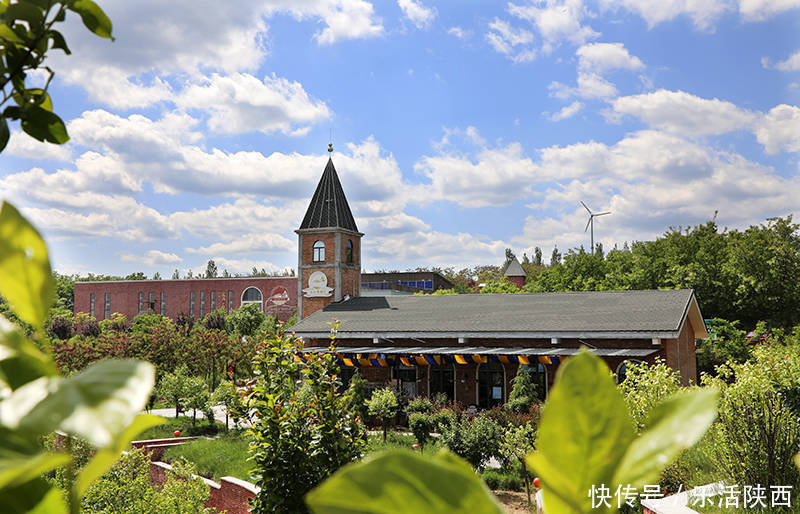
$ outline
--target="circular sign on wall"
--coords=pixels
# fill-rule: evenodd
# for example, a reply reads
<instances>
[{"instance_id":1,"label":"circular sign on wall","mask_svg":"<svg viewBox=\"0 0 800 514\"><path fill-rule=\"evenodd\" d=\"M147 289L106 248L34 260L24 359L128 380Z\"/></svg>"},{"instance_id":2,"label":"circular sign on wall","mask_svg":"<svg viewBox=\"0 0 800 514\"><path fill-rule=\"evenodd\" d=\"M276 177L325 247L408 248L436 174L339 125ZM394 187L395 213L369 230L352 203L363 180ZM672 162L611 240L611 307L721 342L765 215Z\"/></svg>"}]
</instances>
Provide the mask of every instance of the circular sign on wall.
<instances>
[{"instance_id":1,"label":"circular sign on wall","mask_svg":"<svg viewBox=\"0 0 800 514\"><path fill-rule=\"evenodd\" d=\"M287 289L284 287L276 287L272 292L269 298L270 302L276 305L281 305L286 304L289 300L289 295Z\"/></svg>"},{"instance_id":2,"label":"circular sign on wall","mask_svg":"<svg viewBox=\"0 0 800 514\"><path fill-rule=\"evenodd\" d=\"M332 288L328 287L328 280L326 275L320 271L315 271L309 276L307 288L303 289L303 292L306 297L326 297L331 296Z\"/></svg>"}]
</instances>

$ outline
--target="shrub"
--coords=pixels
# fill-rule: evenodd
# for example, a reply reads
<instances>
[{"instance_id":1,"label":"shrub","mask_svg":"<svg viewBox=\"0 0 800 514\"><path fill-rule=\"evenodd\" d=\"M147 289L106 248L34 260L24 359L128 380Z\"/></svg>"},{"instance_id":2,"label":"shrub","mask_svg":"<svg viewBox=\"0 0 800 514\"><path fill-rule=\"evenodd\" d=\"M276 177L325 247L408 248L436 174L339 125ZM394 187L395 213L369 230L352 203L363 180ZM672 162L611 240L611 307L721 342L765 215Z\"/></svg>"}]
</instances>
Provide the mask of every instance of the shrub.
<instances>
[{"instance_id":1,"label":"shrub","mask_svg":"<svg viewBox=\"0 0 800 514\"><path fill-rule=\"evenodd\" d=\"M783 347L775 346L758 348L755 352L755 360L741 364L731 363L718 367L718 377L704 376L704 384L718 388L721 393L718 421L710 429L711 457L732 483L747 484L760 484L768 488L772 485L800 485L800 471L793 465L792 458L800 449L800 425L795 414L785 399L784 390L800 387L800 351L795 347Z\"/></svg>"},{"instance_id":2,"label":"shrub","mask_svg":"<svg viewBox=\"0 0 800 514\"><path fill-rule=\"evenodd\" d=\"M307 512L304 495L342 466L361 456L364 445L364 428L349 411L350 398L340 394L339 370L334 352L321 354L308 354L304 363L296 362L295 355L301 348L299 340L282 331L266 338L255 358L259 379L253 391L248 397L245 409L253 411L252 426L248 431L251 437L250 456L254 466L254 479L260 490L254 501L253 512ZM297 385L298 377L306 400L301 400Z\"/></svg>"},{"instance_id":3,"label":"shrub","mask_svg":"<svg viewBox=\"0 0 800 514\"><path fill-rule=\"evenodd\" d=\"M434 430L441 433L448 427L458 421L458 416L453 410L449 409L442 409L432 415L433 422L434 426Z\"/></svg>"},{"instance_id":4,"label":"shrub","mask_svg":"<svg viewBox=\"0 0 800 514\"><path fill-rule=\"evenodd\" d=\"M162 376L157 387L158 394L166 400L172 402L175 406L176 411L175 416L177 418L179 414L181 400L189 395L190 389L188 371L185 365L178 368L175 373L168 373Z\"/></svg>"},{"instance_id":5,"label":"shrub","mask_svg":"<svg viewBox=\"0 0 800 514\"><path fill-rule=\"evenodd\" d=\"M112 314L111 318L100 321L100 328L103 333L108 333L113 332L117 333L122 332L127 332L131 326L125 315L117 312Z\"/></svg>"},{"instance_id":6,"label":"shrub","mask_svg":"<svg viewBox=\"0 0 800 514\"><path fill-rule=\"evenodd\" d=\"M502 469L486 469L481 473L481 477L490 490L495 490L522 491L525 487L523 479L514 470Z\"/></svg>"},{"instance_id":7,"label":"shrub","mask_svg":"<svg viewBox=\"0 0 800 514\"><path fill-rule=\"evenodd\" d=\"M677 372L666 365L663 360L657 359L655 364L649 365L645 363L639 364L629 363L625 379L619 386L636 428L639 433L645 428L649 413L659 404L671 395L680 389L680 380Z\"/></svg>"},{"instance_id":8,"label":"shrub","mask_svg":"<svg viewBox=\"0 0 800 514\"><path fill-rule=\"evenodd\" d=\"M384 388L375 390L367 404L369 414L380 418L382 423L383 431L383 438L385 443L390 421L397 413L399 405L397 397L394 390L390 388Z\"/></svg>"},{"instance_id":9,"label":"shrub","mask_svg":"<svg viewBox=\"0 0 800 514\"><path fill-rule=\"evenodd\" d=\"M62 340L66 340L72 337L73 333L73 324L71 319L63 316L56 316L51 321L49 325L49 332L56 338Z\"/></svg>"},{"instance_id":10,"label":"shrub","mask_svg":"<svg viewBox=\"0 0 800 514\"><path fill-rule=\"evenodd\" d=\"M434 409L432 402L426 397L416 397L409 402L406 408L406 412L409 416L414 413L418 413L431 414Z\"/></svg>"},{"instance_id":11,"label":"shrub","mask_svg":"<svg viewBox=\"0 0 800 514\"><path fill-rule=\"evenodd\" d=\"M529 503L531 502L530 487L530 473L528 472L525 460L527 455L535 449L536 431L536 427L533 423L528 423L517 427L510 426L505 429L500 443L499 452L501 456L510 461L519 469L519 475L523 479Z\"/></svg>"},{"instance_id":12,"label":"shrub","mask_svg":"<svg viewBox=\"0 0 800 514\"><path fill-rule=\"evenodd\" d=\"M693 470L684 462L681 457L673 463L669 465L662 471L659 483L663 493L667 495L689 490L692 486L694 475Z\"/></svg>"},{"instance_id":13,"label":"shrub","mask_svg":"<svg viewBox=\"0 0 800 514\"><path fill-rule=\"evenodd\" d=\"M420 412L414 412L409 415L409 427L420 446L423 448L430 437L430 435L434 427L433 417L429 414Z\"/></svg>"},{"instance_id":14,"label":"shrub","mask_svg":"<svg viewBox=\"0 0 800 514\"><path fill-rule=\"evenodd\" d=\"M171 323L170 319L158 314L149 312L140 314L134 317L130 325L131 332L138 334L148 333L152 332L154 328L165 323Z\"/></svg>"},{"instance_id":15,"label":"shrub","mask_svg":"<svg viewBox=\"0 0 800 514\"><path fill-rule=\"evenodd\" d=\"M504 428L515 426L519 426L530 423L538 424L539 403L526 404L526 409L533 410L537 415L535 416L526 412L515 412L503 407L497 406L483 412L489 417L493 420L500 426Z\"/></svg>"},{"instance_id":16,"label":"shrub","mask_svg":"<svg viewBox=\"0 0 800 514\"><path fill-rule=\"evenodd\" d=\"M367 402L369 398L369 390L368 383L361 375L357 368L355 372L351 378L347 393L351 400L351 408L354 414L359 418L361 422L366 424L368 420L368 413Z\"/></svg>"},{"instance_id":17,"label":"shrub","mask_svg":"<svg viewBox=\"0 0 800 514\"><path fill-rule=\"evenodd\" d=\"M444 407L450 403L447 394L443 392L439 392L434 395L433 399L433 403L436 407L440 408Z\"/></svg>"},{"instance_id":18,"label":"shrub","mask_svg":"<svg viewBox=\"0 0 800 514\"><path fill-rule=\"evenodd\" d=\"M87 337L98 337L100 334L100 328L96 319L84 313L79 313L75 315L73 322L74 334Z\"/></svg>"},{"instance_id":19,"label":"shrub","mask_svg":"<svg viewBox=\"0 0 800 514\"><path fill-rule=\"evenodd\" d=\"M500 426L486 414L481 413L472 420L464 418L443 428L440 441L454 453L467 461L476 469L482 469L490 458L498 455L502 430Z\"/></svg>"},{"instance_id":20,"label":"shrub","mask_svg":"<svg viewBox=\"0 0 800 514\"><path fill-rule=\"evenodd\" d=\"M538 395L536 385L533 380L530 372L520 366L516 375L512 380L512 389L509 395L509 401L505 404L505 408L513 412L522 413L529 413L531 404L538 401Z\"/></svg>"},{"instance_id":21,"label":"shrub","mask_svg":"<svg viewBox=\"0 0 800 514\"><path fill-rule=\"evenodd\" d=\"M716 367L730 361L738 363L742 363L752 358L752 351L746 340L746 331L738 329L738 321L729 322L723 319L716 318L711 321L709 338L702 340L697 353L697 365L698 371L714 374Z\"/></svg>"},{"instance_id":22,"label":"shrub","mask_svg":"<svg viewBox=\"0 0 800 514\"><path fill-rule=\"evenodd\" d=\"M252 303L243 306L230 312L226 319L226 325L229 331L236 334L240 337L246 336L251 337L256 335L260 326L266 319L258 304Z\"/></svg>"},{"instance_id":23,"label":"shrub","mask_svg":"<svg viewBox=\"0 0 800 514\"><path fill-rule=\"evenodd\" d=\"M181 332L185 335L189 335L194 325L194 318L188 314L182 313L175 318L175 324L180 328Z\"/></svg>"},{"instance_id":24,"label":"shrub","mask_svg":"<svg viewBox=\"0 0 800 514\"><path fill-rule=\"evenodd\" d=\"M226 313L224 309L217 309L206 316L203 322L205 327L210 330L226 330Z\"/></svg>"}]
</instances>

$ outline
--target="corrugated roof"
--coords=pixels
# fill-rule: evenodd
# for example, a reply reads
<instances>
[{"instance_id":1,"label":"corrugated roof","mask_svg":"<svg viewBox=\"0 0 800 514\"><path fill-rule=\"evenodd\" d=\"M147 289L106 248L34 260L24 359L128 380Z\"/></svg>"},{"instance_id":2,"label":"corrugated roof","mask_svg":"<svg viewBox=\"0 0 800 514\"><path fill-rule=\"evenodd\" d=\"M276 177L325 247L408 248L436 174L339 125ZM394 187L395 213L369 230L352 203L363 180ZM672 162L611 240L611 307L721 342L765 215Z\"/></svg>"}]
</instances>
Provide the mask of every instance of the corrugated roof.
<instances>
[{"instance_id":1,"label":"corrugated roof","mask_svg":"<svg viewBox=\"0 0 800 514\"><path fill-rule=\"evenodd\" d=\"M650 337L667 337L656 333L673 333L679 330L693 299L693 290L641 290L637 291L601 291L554 293L441 295L370 297L359 297L330 305L301 321L293 329L300 336L313 337L330 331L329 322L334 318L340 320L339 337L361 337L391 333L440 335L469 333L469 337L504 337L516 333L535 334L552 334L542 337L558 337L558 333L585 334L576 337L590 337L592 333L602 333L611 338L613 333L655 333Z\"/></svg>"},{"instance_id":2,"label":"corrugated roof","mask_svg":"<svg viewBox=\"0 0 800 514\"><path fill-rule=\"evenodd\" d=\"M299 229L332 228L341 228L357 232L358 230L334 166L330 157Z\"/></svg>"},{"instance_id":3,"label":"corrugated roof","mask_svg":"<svg viewBox=\"0 0 800 514\"><path fill-rule=\"evenodd\" d=\"M504 273L504 276L513 277L521 276L522 278L528 276L515 256L509 263Z\"/></svg>"}]
</instances>

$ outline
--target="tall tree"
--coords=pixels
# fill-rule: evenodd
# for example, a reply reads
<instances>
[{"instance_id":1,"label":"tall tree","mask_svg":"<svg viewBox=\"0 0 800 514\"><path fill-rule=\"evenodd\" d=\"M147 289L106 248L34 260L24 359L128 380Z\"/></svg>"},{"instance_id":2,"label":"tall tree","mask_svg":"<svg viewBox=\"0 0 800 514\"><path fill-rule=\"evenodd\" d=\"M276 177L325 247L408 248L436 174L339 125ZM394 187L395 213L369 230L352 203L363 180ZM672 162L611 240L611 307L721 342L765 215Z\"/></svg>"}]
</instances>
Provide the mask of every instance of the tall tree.
<instances>
[{"instance_id":1,"label":"tall tree","mask_svg":"<svg viewBox=\"0 0 800 514\"><path fill-rule=\"evenodd\" d=\"M161 280L162 278L159 272L154 273L152 280Z\"/></svg>"},{"instance_id":2,"label":"tall tree","mask_svg":"<svg viewBox=\"0 0 800 514\"><path fill-rule=\"evenodd\" d=\"M534 254L533 263L536 266L543 266L542 252L541 248L537 246L534 250Z\"/></svg>"},{"instance_id":3,"label":"tall tree","mask_svg":"<svg viewBox=\"0 0 800 514\"><path fill-rule=\"evenodd\" d=\"M561 263L561 253L559 252L557 247L554 247L553 251L551 255L550 264L550 266L555 266Z\"/></svg>"},{"instance_id":4,"label":"tall tree","mask_svg":"<svg viewBox=\"0 0 800 514\"><path fill-rule=\"evenodd\" d=\"M173 273L171 278L174 280L176 280L180 279L180 274L178 269L175 269Z\"/></svg>"},{"instance_id":5,"label":"tall tree","mask_svg":"<svg viewBox=\"0 0 800 514\"><path fill-rule=\"evenodd\" d=\"M210 259L207 264L207 267L205 273L205 278L216 278L218 275L218 270L216 265L214 261Z\"/></svg>"}]
</instances>

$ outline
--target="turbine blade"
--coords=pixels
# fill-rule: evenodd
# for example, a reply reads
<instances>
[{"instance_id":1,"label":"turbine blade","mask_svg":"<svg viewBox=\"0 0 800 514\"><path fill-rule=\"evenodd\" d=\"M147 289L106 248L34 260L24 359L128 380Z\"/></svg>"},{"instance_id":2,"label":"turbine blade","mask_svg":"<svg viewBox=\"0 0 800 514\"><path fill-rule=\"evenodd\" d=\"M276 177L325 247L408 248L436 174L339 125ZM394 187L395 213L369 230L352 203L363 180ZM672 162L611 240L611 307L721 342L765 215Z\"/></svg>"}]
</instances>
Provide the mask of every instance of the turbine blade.
<instances>
[{"instance_id":1,"label":"turbine blade","mask_svg":"<svg viewBox=\"0 0 800 514\"><path fill-rule=\"evenodd\" d=\"M611 211L606 211L608 212L605 212L594 214L594 216L599 216L606 215L611 213Z\"/></svg>"},{"instance_id":2,"label":"turbine blade","mask_svg":"<svg viewBox=\"0 0 800 514\"><path fill-rule=\"evenodd\" d=\"M586 227L584 232L586 232L587 231L589 227L592 222L593 218L593 216L590 216L589 220L587 222Z\"/></svg>"},{"instance_id":3,"label":"turbine blade","mask_svg":"<svg viewBox=\"0 0 800 514\"><path fill-rule=\"evenodd\" d=\"M580 201L580 202L589 213L591 216L592 212L591 211L586 205L583 201Z\"/></svg>"}]
</instances>

